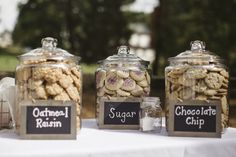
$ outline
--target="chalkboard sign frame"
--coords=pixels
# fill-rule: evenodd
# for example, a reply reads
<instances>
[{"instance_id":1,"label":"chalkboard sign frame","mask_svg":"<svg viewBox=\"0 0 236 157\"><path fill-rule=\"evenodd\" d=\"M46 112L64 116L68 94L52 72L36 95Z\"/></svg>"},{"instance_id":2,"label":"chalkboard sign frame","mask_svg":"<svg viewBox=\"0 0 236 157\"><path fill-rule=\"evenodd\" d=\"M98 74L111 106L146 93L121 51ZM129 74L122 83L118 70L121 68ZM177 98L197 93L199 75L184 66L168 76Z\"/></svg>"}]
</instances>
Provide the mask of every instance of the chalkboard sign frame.
<instances>
[{"instance_id":1,"label":"chalkboard sign frame","mask_svg":"<svg viewBox=\"0 0 236 157\"><path fill-rule=\"evenodd\" d=\"M195 100L190 101L190 100L188 101L181 102L175 103L170 103L169 110L169 118L167 126L168 134L170 136L191 137L208 137L221 138L221 102L216 100L217 101L213 100L208 102L205 101ZM205 132L187 131L175 131L174 124L175 121L174 116L174 109L176 105L184 105L202 106L206 107L207 106L216 106L216 131L214 132Z\"/></svg>"},{"instance_id":2,"label":"chalkboard sign frame","mask_svg":"<svg viewBox=\"0 0 236 157\"><path fill-rule=\"evenodd\" d=\"M98 127L101 129L131 129L136 130L140 128L139 124L135 125L134 124L132 125L124 124L118 125L120 124L104 124L104 117L105 119L104 114L105 102L112 102L110 103L115 102L125 103L132 102L139 103L139 110L140 110L142 99L140 98L131 98L119 97L115 97L110 100L106 98L100 98L99 114L98 117ZM138 119L140 119L140 115L138 115ZM129 105L131 105L130 103ZM134 105L136 105L135 103Z\"/></svg>"},{"instance_id":3,"label":"chalkboard sign frame","mask_svg":"<svg viewBox=\"0 0 236 157\"><path fill-rule=\"evenodd\" d=\"M77 132L76 121L76 103L73 101L65 101L47 100L38 100L34 102L30 101L24 101L20 103L20 114L21 112L20 119L20 125L21 123L19 134L21 139L36 139L45 140L43 139L50 140L59 140L64 139L68 140L71 139L76 139ZM58 107L65 106L65 107L67 106L71 107L71 112L70 119L71 117L70 124L70 130L71 130L70 134L28 134L27 131L27 107L28 107L30 106L34 107L35 106L41 106L45 107L52 106Z\"/></svg>"}]
</instances>

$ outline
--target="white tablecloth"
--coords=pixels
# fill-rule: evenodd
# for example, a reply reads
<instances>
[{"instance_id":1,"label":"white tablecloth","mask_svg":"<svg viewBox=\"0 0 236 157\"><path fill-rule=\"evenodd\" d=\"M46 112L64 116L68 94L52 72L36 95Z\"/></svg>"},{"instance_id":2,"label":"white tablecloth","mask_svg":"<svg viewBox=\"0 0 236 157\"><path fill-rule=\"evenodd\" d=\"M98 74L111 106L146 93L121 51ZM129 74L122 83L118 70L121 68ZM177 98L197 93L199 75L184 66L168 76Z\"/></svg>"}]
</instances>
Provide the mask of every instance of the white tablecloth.
<instances>
[{"instance_id":1,"label":"white tablecloth","mask_svg":"<svg viewBox=\"0 0 236 157\"><path fill-rule=\"evenodd\" d=\"M156 134L144 133L137 131L113 130L98 130L95 121L91 119L89 120L83 120L83 126L81 131L78 135L76 140L21 140L18 136L13 133L13 131L5 130L0 131L0 157L236 157L236 128L228 128L221 139L215 138L200 138L178 137L168 137L164 128L161 134Z\"/></svg>"}]
</instances>

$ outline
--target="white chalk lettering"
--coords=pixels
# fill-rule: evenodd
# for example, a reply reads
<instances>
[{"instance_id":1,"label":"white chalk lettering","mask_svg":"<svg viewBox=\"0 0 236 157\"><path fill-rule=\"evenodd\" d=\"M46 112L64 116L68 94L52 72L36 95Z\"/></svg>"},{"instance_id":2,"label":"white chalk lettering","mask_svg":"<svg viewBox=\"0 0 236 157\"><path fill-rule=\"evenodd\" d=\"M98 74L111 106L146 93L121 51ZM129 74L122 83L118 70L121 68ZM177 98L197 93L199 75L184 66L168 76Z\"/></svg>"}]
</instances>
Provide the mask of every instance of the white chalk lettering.
<instances>
[{"instance_id":1,"label":"white chalk lettering","mask_svg":"<svg viewBox=\"0 0 236 157\"><path fill-rule=\"evenodd\" d=\"M62 123L59 121L43 121L43 119L41 118L37 118L36 121L36 128L55 128L62 127Z\"/></svg>"},{"instance_id":2,"label":"white chalk lettering","mask_svg":"<svg viewBox=\"0 0 236 157\"><path fill-rule=\"evenodd\" d=\"M36 119L39 115L39 111L40 112L38 108L34 108L33 113L33 115Z\"/></svg>"},{"instance_id":3,"label":"white chalk lettering","mask_svg":"<svg viewBox=\"0 0 236 157\"><path fill-rule=\"evenodd\" d=\"M136 112L123 112L115 111L115 108L111 107L113 108L110 108L110 113L108 114L111 119L116 118L120 118L121 122L124 123L126 122L126 118L133 118L136 114Z\"/></svg>"},{"instance_id":4,"label":"white chalk lettering","mask_svg":"<svg viewBox=\"0 0 236 157\"><path fill-rule=\"evenodd\" d=\"M113 111L116 109L114 108L110 108L111 115L110 113L109 116L110 118L114 118L115 117L115 113Z\"/></svg>"},{"instance_id":5,"label":"white chalk lettering","mask_svg":"<svg viewBox=\"0 0 236 157\"><path fill-rule=\"evenodd\" d=\"M65 118L68 118L68 107L65 107Z\"/></svg>"},{"instance_id":6,"label":"white chalk lettering","mask_svg":"<svg viewBox=\"0 0 236 157\"><path fill-rule=\"evenodd\" d=\"M178 116L182 115L181 114L181 109L180 111L181 107L179 106L177 106L175 110L175 114Z\"/></svg>"},{"instance_id":7,"label":"white chalk lettering","mask_svg":"<svg viewBox=\"0 0 236 157\"><path fill-rule=\"evenodd\" d=\"M201 115L205 115L209 116L216 115L216 109L212 109L212 107L210 106L207 108L202 107L199 109L185 109L184 106L177 106L175 109L175 115L180 116L192 116L196 115L197 116Z\"/></svg>"},{"instance_id":8,"label":"white chalk lettering","mask_svg":"<svg viewBox=\"0 0 236 157\"><path fill-rule=\"evenodd\" d=\"M205 119L199 119L199 117L187 117L186 119L186 123L187 125L191 125L198 126L199 130L200 129L202 128L202 124L203 126L205 121L203 120Z\"/></svg>"},{"instance_id":9,"label":"white chalk lettering","mask_svg":"<svg viewBox=\"0 0 236 157\"><path fill-rule=\"evenodd\" d=\"M203 116L215 116L216 114L216 109L215 109L210 106L203 106L196 108L191 109L191 108L186 109L186 106L182 105L184 106L176 106L175 111L174 111L176 116L187 116L185 120L185 122L187 125L196 126L199 128L197 129L202 129L202 126L204 126L205 122L204 118L200 117Z\"/></svg>"},{"instance_id":10,"label":"white chalk lettering","mask_svg":"<svg viewBox=\"0 0 236 157\"><path fill-rule=\"evenodd\" d=\"M36 128L57 128L62 127L62 122L57 120L59 118L57 117L61 117L68 118L69 116L68 106L60 110L57 107L56 109L58 110L51 110L46 107L42 109L39 108L41 107L35 107L32 112L32 115L35 119L36 124Z\"/></svg>"},{"instance_id":11,"label":"white chalk lettering","mask_svg":"<svg viewBox=\"0 0 236 157\"><path fill-rule=\"evenodd\" d=\"M32 114L35 118L42 117L63 117L68 118L68 107L65 107L65 111L61 110L57 110L53 111L55 110L48 110L50 109L46 108L45 109L40 111L40 110L37 106L35 109L34 107Z\"/></svg>"}]
</instances>

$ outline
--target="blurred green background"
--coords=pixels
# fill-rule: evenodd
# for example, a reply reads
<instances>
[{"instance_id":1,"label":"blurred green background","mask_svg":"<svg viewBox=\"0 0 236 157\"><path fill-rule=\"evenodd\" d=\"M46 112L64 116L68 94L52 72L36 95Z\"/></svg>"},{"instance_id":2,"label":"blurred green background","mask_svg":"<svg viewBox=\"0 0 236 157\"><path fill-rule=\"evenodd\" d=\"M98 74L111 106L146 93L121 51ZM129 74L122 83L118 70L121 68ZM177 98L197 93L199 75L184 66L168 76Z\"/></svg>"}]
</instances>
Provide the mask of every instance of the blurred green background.
<instances>
[{"instance_id":1,"label":"blurred green background","mask_svg":"<svg viewBox=\"0 0 236 157\"><path fill-rule=\"evenodd\" d=\"M97 67L96 62L116 53L116 48L122 44L129 45L133 53L135 53L140 57L151 62L152 71L155 77L152 87L155 96L160 96L164 102L164 69L168 64L167 59L176 55L190 48L190 42L194 40L201 40L206 42L206 48L223 58L230 70L232 85L236 85L236 67L236 27L236 0L228 0L226 1L218 0L119 0L17 0L0 0L0 71L3 72L14 72L15 68L18 63L16 56L20 55L41 46L40 42L42 38L50 36L58 39L58 47L65 49L71 53L82 57L82 65L84 74L83 111L84 117L94 117L94 109L95 99L90 99L95 96L94 83L94 72ZM16 8L18 15L12 29L1 29L4 24L4 19L7 21L12 14L11 10L6 10L14 3L18 4ZM231 118L231 125L236 126L236 88L231 86L230 92ZM6 13L3 15L5 9Z\"/></svg>"},{"instance_id":2,"label":"blurred green background","mask_svg":"<svg viewBox=\"0 0 236 157\"><path fill-rule=\"evenodd\" d=\"M152 61L153 73L158 76L163 76L164 72L164 67L168 64L167 58L173 56L190 48L189 43L193 40L199 39L205 41L207 45L207 49L219 55L225 59L231 71L231 76L236 76L236 68L232 68L236 65L236 0L221 1L211 0L187 0L185 1L177 0L97 0L17 0L19 14L14 27L12 31L6 30L1 32L0 43L8 36L10 36L11 42L5 45L1 44L0 53L0 71L13 71L17 63L16 56L41 46L40 42L42 38L49 36L57 38L59 42L58 46L69 51L71 53L81 56L85 72L91 73L96 67L96 62L109 56L115 53L117 46L123 44L130 45L133 51L145 59ZM134 9L136 4L136 10Z\"/></svg>"}]
</instances>

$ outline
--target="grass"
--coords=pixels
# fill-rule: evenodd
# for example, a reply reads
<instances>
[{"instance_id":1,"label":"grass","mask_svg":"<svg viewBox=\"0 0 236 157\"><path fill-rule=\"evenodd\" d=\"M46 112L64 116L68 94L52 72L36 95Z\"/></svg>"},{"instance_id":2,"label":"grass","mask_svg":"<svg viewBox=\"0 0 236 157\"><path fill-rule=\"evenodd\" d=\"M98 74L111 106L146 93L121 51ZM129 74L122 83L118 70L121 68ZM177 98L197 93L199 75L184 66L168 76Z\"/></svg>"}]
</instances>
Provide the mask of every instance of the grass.
<instances>
[{"instance_id":1,"label":"grass","mask_svg":"<svg viewBox=\"0 0 236 157\"><path fill-rule=\"evenodd\" d=\"M81 66L82 66L82 70L84 74L94 74L96 70L98 67L98 65L96 64L88 64L82 63Z\"/></svg>"},{"instance_id":2,"label":"grass","mask_svg":"<svg viewBox=\"0 0 236 157\"><path fill-rule=\"evenodd\" d=\"M15 69L18 63L18 61L16 57L17 56L12 55L2 54L0 56L0 71L8 72L12 72L16 70Z\"/></svg>"}]
</instances>

